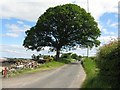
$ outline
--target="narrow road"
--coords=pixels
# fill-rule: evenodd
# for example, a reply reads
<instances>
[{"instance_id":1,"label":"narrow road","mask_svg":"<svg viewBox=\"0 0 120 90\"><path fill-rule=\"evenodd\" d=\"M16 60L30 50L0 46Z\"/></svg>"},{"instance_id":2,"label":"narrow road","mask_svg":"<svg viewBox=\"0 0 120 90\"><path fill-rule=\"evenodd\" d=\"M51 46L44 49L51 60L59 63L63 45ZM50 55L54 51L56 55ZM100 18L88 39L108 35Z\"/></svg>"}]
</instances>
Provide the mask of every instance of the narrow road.
<instances>
[{"instance_id":1,"label":"narrow road","mask_svg":"<svg viewBox=\"0 0 120 90\"><path fill-rule=\"evenodd\" d=\"M81 62L74 62L76 63L72 63L61 67L54 70L45 71L43 72L39 72L31 74L20 75L20 76L4 79L2 79L2 84L3 88L80 88L80 85L81 87L83 80L84 82L85 76L86 76L84 71L80 63Z\"/></svg>"}]
</instances>

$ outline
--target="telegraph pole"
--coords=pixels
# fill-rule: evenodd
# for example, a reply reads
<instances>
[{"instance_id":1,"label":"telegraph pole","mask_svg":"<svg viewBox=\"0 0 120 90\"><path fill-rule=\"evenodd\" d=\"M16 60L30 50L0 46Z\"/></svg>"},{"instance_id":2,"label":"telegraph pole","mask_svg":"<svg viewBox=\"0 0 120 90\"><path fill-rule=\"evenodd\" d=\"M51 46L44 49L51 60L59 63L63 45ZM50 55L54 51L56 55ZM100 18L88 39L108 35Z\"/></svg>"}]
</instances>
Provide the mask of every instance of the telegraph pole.
<instances>
[{"instance_id":1,"label":"telegraph pole","mask_svg":"<svg viewBox=\"0 0 120 90\"><path fill-rule=\"evenodd\" d=\"M89 0L87 0L87 10L89 13Z\"/></svg>"},{"instance_id":2,"label":"telegraph pole","mask_svg":"<svg viewBox=\"0 0 120 90\"><path fill-rule=\"evenodd\" d=\"M87 0L87 11L89 14L89 0ZM89 57L89 46L87 46L87 57Z\"/></svg>"},{"instance_id":3,"label":"telegraph pole","mask_svg":"<svg viewBox=\"0 0 120 90\"><path fill-rule=\"evenodd\" d=\"M89 47L87 47L87 57L89 57Z\"/></svg>"}]
</instances>

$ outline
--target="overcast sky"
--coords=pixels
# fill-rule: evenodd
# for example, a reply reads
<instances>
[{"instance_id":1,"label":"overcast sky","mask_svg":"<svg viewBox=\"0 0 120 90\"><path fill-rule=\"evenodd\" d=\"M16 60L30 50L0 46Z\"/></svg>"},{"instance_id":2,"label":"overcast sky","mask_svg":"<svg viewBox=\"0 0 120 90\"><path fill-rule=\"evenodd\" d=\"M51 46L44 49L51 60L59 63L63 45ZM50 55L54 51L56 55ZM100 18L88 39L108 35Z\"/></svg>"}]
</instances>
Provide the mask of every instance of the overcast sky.
<instances>
[{"instance_id":1,"label":"overcast sky","mask_svg":"<svg viewBox=\"0 0 120 90\"><path fill-rule=\"evenodd\" d=\"M1 29L0 27L1 34L0 32L0 37L2 37L0 40L1 40L0 47L0 57L21 57L30 58L33 53L35 54L39 54L37 52L29 50L25 51L27 50L22 46L24 38L25 38L25 31L29 29L30 27L34 26L39 16L45 12L49 7L53 7L59 5L67 4L69 3L73 3L78 5L86 10L87 10L87 0L1 0L0 3L0 16L2 16L0 19L1 24L0 25ZM102 33L101 33L102 35L98 38L101 42L101 46L104 44L108 43L112 40L117 38L118 36L118 1L120 0L89 0L89 11L91 14L95 19L98 24L100 29ZM86 55L86 49L76 49L78 50L71 51L69 52L74 52L81 55ZM48 53L48 47L46 47L44 51L40 51L39 53L44 54L55 54L55 52L51 53ZM90 55L92 56L96 54L96 48L94 48L90 51Z\"/></svg>"}]
</instances>

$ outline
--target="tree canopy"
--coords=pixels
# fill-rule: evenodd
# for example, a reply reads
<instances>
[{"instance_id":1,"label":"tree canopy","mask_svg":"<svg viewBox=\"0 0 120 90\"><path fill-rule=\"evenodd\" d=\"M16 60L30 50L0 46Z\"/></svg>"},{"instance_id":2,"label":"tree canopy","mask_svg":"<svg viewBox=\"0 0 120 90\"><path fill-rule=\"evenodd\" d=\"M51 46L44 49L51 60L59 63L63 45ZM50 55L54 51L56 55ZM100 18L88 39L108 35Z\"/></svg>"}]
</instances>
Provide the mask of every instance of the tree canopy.
<instances>
[{"instance_id":1,"label":"tree canopy","mask_svg":"<svg viewBox=\"0 0 120 90\"><path fill-rule=\"evenodd\" d=\"M66 5L61 5L54 7L52 7L48 9L39 17L37 22L35 26L31 27L29 31L28 29L26 32L26 36L24 41L23 46L29 49L34 50L40 51L42 48L46 46L51 47L50 50L53 51L55 50L56 52L56 58L59 58L60 51L65 49L70 50L74 48L80 47L85 46L83 47L88 47L92 48L94 46L98 46L100 43L100 41L96 39L100 36L100 31L97 24L95 20L91 15L91 14L86 12L84 9L77 5L73 4L64 4Z\"/></svg>"}]
</instances>

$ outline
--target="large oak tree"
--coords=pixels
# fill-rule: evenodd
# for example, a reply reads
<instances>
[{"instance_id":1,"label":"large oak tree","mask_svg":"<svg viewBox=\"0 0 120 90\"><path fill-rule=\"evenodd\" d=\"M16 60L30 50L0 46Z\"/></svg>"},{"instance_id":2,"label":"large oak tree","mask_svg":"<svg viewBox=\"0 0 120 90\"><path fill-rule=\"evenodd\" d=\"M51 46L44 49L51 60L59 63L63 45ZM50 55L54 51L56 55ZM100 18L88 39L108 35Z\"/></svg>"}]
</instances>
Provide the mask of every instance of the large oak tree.
<instances>
[{"instance_id":1,"label":"large oak tree","mask_svg":"<svg viewBox=\"0 0 120 90\"><path fill-rule=\"evenodd\" d=\"M39 17L37 22L35 26L31 27L29 31L28 29L26 32L26 36L24 41L23 46L29 49L34 50L40 51L43 47L47 46L51 47L50 49L51 51L55 50L56 52L56 59L60 58L59 57L60 51L64 49L68 49L71 50L71 49L83 46L88 47L98 46L100 43L101 42L96 39L100 36L100 31L97 24L95 20L91 15L92 14L88 13L82 8L81 7L74 4L64 4L66 5L62 5L50 8L46 10L46 12Z\"/></svg>"}]
</instances>

